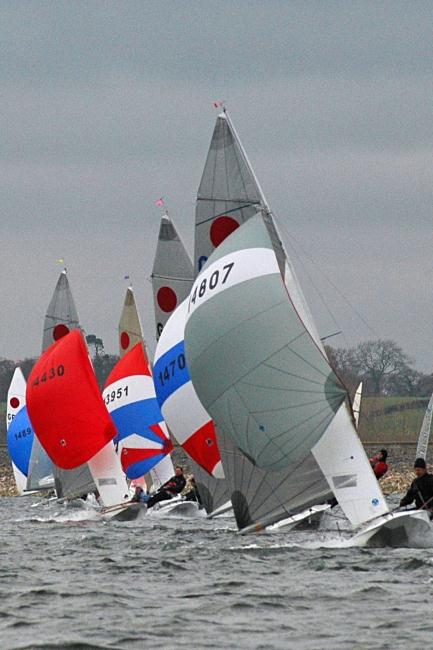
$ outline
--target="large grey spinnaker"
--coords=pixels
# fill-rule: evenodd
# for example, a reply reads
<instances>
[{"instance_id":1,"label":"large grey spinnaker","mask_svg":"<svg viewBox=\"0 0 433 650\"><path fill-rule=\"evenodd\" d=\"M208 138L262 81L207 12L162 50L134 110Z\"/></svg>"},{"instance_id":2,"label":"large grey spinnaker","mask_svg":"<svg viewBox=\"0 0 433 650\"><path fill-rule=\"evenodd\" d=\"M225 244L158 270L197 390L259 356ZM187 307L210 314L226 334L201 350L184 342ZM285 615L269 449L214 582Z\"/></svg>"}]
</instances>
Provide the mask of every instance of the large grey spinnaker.
<instances>
[{"instance_id":1,"label":"large grey spinnaker","mask_svg":"<svg viewBox=\"0 0 433 650\"><path fill-rule=\"evenodd\" d=\"M321 499L324 492L323 474L345 509L345 489L351 500L354 495L346 488L357 487L360 471L370 479L366 483L368 490L361 498L366 508L347 508L354 525L387 511L383 497L363 451L351 464L344 451L345 442L341 424L353 426L345 404L346 392L303 323L287 294L266 228L259 217L248 221L215 251L192 288L185 337L186 358L194 386L203 405L218 425L254 466L267 473L265 484L272 471L287 472L287 477L298 478L279 500L286 510L302 508ZM309 456L326 432L334 449L340 443L342 447L338 462L345 458L346 464L336 471L325 450L321 449L315 456L317 463ZM263 515L265 522L272 514L268 513ZM357 434L349 429L350 437ZM268 483L267 493L273 492Z\"/></svg>"},{"instance_id":2,"label":"large grey spinnaker","mask_svg":"<svg viewBox=\"0 0 433 650\"><path fill-rule=\"evenodd\" d=\"M169 317L188 295L194 278L193 265L186 249L177 231L173 222L166 213L161 219L159 236L152 273L152 281L156 326L156 338L158 339Z\"/></svg>"},{"instance_id":3,"label":"large grey spinnaker","mask_svg":"<svg viewBox=\"0 0 433 650\"><path fill-rule=\"evenodd\" d=\"M427 457L427 452L430 435L432 421L433 409L433 393L429 401L423 420L419 436L416 452L416 458L422 457L425 461Z\"/></svg>"}]
</instances>

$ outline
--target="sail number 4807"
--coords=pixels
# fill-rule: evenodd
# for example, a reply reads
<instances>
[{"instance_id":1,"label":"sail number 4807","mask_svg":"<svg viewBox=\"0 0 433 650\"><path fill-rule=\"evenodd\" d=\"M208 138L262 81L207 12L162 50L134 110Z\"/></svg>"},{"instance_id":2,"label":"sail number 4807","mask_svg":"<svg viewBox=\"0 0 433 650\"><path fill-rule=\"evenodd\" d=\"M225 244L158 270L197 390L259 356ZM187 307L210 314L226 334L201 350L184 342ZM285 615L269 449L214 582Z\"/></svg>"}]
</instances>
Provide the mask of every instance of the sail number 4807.
<instances>
[{"instance_id":1,"label":"sail number 4807","mask_svg":"<svg viewBox=\"0 0 433 650\"><path fill-rule=\"evenodd\" d=\"M214 290L219 284L224 285L227 280L234 265L234 261L223 266L221 271L217 268L207 279L206 277L202 280L200 284L197 284L192 295L190 299L190 303L195 304L197 298L203 297L205 293L209 290Z\"/></svg>"},{"instance_id":2,"label":"sail number 4807","mask_svg":"<svg viewBox=\"0 0 433 650\"><path fill-rule=\"evenodd\" d=\"M53 367L46 371L40 376L39 375L33 380L32 385L37 387L40 383L44 383L48 380L54 379L54 378L63 376L65 372L65 367L61 364L56 367Z\"/></svg>"}]
</instances>

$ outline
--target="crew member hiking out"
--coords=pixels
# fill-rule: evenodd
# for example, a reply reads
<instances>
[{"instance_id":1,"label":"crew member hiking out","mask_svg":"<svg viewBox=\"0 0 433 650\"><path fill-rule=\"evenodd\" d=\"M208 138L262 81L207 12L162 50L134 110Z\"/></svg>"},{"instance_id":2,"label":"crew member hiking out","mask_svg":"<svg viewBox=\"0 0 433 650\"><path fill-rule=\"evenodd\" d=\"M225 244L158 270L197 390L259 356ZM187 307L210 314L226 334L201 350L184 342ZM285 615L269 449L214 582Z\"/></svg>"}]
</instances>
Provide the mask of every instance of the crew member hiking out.
<instances>
[{"instance_id":1,"label":"crew member hiking out","mask_svg":"<svg viewBox=\"0 0 433 650\"><path fill-rule=\"evenodd\" d=\"M388 470L388 465L386 462L388 453L386 449L381 449L379 453L369 459L370 464L373 470L375 475L378 480L382 478L386 474Z\"/></svg>"},{"instance_id":2,"label":"crew member hiking out","mask_svg":"<svg viewBox=\"0 0 433 650\"><path fill-rule=\"evenodd\" d=\"M160 501L167 500L180 493L185 488L186 482L182 467L176 465L175 471L175 475L160 487L156 494L151 497L147 502L147 507L150 508Z\"/></svg>"},{"instance_id":3,"label":"crew member hiking out","mask_svg":"<svg viewBox=\"0 0 433 650\"><path fill-rule=\"evenodd\" d=\"M400 506L406 506L410 504L414 501L417 508L424 508L429 512L431 520L433 517L433 475L427 472L426 461L422 458L417 458L414 464L414 470L416 475L416 479L412 483L406 495L400 500Z\"/></svg>"}]
</instances>

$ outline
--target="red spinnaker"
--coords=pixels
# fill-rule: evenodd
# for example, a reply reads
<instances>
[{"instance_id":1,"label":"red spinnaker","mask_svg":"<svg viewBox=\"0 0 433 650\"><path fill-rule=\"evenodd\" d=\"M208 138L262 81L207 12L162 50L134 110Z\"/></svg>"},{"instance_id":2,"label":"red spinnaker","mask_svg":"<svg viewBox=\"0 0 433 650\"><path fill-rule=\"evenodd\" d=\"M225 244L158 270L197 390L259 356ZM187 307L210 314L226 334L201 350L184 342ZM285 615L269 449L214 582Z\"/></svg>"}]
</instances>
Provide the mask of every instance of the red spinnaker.
<instances>
[{"instance_id":1,"label":"red spinnaker","mask_svg":"<svg viewBox=\"0 0 433 650\"><path fill-rule=\"evenodd\" d=\"M35 365L29 377L27 385L27 408L36 435L52 461L58 466L64 469L72 469L88 461L110 441L115 437L117 431L102 399L84 340L79 330L73 330L46 350Z\"/></svg>"}]
</instances>

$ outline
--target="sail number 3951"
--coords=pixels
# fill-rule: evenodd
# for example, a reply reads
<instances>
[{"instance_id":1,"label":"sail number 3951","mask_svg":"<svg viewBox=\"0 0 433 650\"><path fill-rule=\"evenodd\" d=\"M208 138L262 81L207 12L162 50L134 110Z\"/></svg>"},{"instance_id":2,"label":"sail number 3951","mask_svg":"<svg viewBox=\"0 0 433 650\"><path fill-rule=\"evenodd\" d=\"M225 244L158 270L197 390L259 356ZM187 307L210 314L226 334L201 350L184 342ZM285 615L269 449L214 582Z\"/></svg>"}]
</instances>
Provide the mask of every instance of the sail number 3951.
<instances>
[{"instance_id":1,"label":"sail number 3951","mask_svg":"<svg viewBox=\"0 0 433 650\"><path fill-rule=\"evenodd\" d=\"M45 383L47 380L51 380L57 377L62 377L65 372L65 367L61 364L56 367L52 367L48 370L44 372L41 376L36 376L32 383L33 386L37 386L41 383Z\"/></svg>"},{"instance_id":2,"label":"sail number 3951","mask_svg":"<svg viewBox=\"0 0 433 650\"><path fill-rule=\"evenodd\" d=\"M221 270L217 269L207 278L206 276L200 283L196 285L190 299L190 303L195 304L197 298L202 298L206 292L214 290L219 284L224 285L228 278L234 265L234 261L224 265Z\"/></svg>"}]
</instances>

